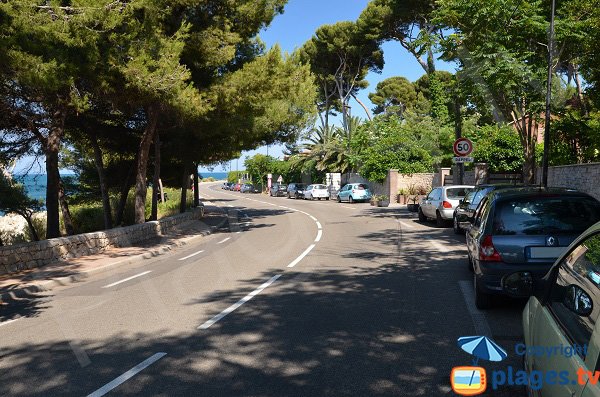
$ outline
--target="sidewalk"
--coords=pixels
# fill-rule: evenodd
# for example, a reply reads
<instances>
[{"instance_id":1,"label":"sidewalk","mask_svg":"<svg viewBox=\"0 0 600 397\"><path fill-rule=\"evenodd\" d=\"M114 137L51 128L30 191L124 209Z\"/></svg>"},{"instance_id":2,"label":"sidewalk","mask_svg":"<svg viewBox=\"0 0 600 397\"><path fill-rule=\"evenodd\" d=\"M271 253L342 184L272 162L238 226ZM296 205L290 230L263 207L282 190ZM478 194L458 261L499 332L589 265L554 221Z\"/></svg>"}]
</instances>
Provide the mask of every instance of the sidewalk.
<instances>
[{"instance_id":1,"label":"sidewalk","mask_svg":"<svg viewBox=\"0 0 600 397\"><path fill-rule=\"evenodd\" d=\"M112 248L97 254L57 262L36 269L0 276L0 305L25 297L37 292L47 291L55 287L82 281L93 274L110 270L116 267L146 260L167 253L176 247L185 245L199 238L210 234L227 223L226 215L217 207L207 206L205 216L201 221L191 221L187 222L165 235L157 239L149 240L139 245L128 247Z\"/></svg>"}]
</instances>

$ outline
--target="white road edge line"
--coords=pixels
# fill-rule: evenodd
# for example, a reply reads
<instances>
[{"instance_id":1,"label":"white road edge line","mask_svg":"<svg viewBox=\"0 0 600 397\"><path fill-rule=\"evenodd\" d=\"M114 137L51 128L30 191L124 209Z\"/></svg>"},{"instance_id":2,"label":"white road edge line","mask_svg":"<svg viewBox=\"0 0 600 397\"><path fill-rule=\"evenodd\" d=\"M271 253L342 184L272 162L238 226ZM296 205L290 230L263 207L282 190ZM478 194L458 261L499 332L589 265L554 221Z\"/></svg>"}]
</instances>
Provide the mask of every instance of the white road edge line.
<instances>
[{"instance_id":1,"label":"white road edge line","mask_svg":"<svg viewBox=\"0 0 600 397\"><path fill-rule=\"evenodd\" d=\"M316 245L315 244L311 244L305 251L286 267L291 268L298 264Z\"/></svg>"},{"instance_id":2,"label":"white road edge line","mask_svg":"<svg viewBox=\"0 0 600 397\"><path fill-rule=\"evenodd\" d=\"M319 242L322 236L322 229L319 229L317 235L317 236L314 241L317 242Z\"/></svg>"},{"instance_id":3,"label":"white road edge line","mask_svg":"<svg viewBox=\"0 0 600 397\"><path fill-rule=\"evenodd\" d=\"M201 325L197 328L204 330L209 328L229 314L237 309L257 295L281 277L281 274L279 274L274 276L266 282L240 300L212 318Z\"/></svg>"},{"instance_id":4,"label":"white road edge line","mask_svg":"<svg viewBox=\"0 0 600 397\"><path fill-rule=\"evenodd\" d=\"M488 323L484 312L480 311L475 305L475 299L472 281L462 280L458 282L466 304L468 312L471 316L475 330L477 336L478 335L492 337L491 329Z\"/></svg>"},{"instance_id":5,"label":"white road edge line","mask_svg":"<svg viewBox=\"0 0 600 397\"><path fill-rule=\"evenodd\" d=\"M8 320L3 322L0 322L0 326L8 325L9 324L17 321L21 318L17 318L17 319Z\"/></svg>"},{"instance_id":6,"label":"white road edge line","mask_svg":"<svg viewBox=\"0 0 600 397\"><path fill-rule=\"evenodd\" d=\"M182 261L190 258L204 252L204 250L199 250L201 251L198 251L182 258L181 258L177 260Z\"/></svg>"},{"instance_id":7,"label":"white road edge line","mask_svg":"<svg viewBox=\"0 0 600 397\"><path fill-rule=\"evenodd\" d=\"M119 281L113 283L102 287L103 288L109 288L125 282L145 275L152 272L153 271L146 271L138 274Z\"/></svg>"},{"instance_id":8,"label":"white road edge line","mask_svg":"<svg viewBox=\"0 0 600 397\"><path fill-rule=\"evenodd\" d=\"M226 242L227 241L231 239L231 237L228 237L226 238L216 244L221 244Z\"/></svg>"},{"instance_id":9,"label":"white road edge line","mask_svg":"<svg viewBox=\"0 0 600 397\"><path fill-rule=\"evenodd\" d=\"M321 223L317 221L316 223L318 228L318 229L322 229L322 227Z\"/></svg>"},{"instance_id":10,"label":"white road edge line","mask_svg":"<svg viewBox=\"0 0 600 397\"><path fill-rule=\"evenodd\" d=\"M88 395L87 397L99 397L103 396L112 390L128 380L140 372L165 356L167 353L160 352L155 354L129 370L112 381L108 383L99 389Z\"/></svg>"}]
</instances>

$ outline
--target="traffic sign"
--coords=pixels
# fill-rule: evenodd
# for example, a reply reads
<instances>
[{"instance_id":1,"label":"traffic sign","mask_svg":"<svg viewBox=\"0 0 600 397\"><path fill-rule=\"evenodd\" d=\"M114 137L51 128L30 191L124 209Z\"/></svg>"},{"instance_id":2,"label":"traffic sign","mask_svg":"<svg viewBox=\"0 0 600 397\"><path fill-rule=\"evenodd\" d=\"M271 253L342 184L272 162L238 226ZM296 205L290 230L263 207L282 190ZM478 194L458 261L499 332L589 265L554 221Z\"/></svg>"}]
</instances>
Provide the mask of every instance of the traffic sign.
<instances>
[{"instance_id":1,"label":"traffic sign","mask_svg":"<svg viewBox=\"0 0 600 397\"><path fill-rule=\"evenodd\" d=\"M473 157L454 157L453 160L454 163L467 163L475 161Z\"/></svg>"},{"instance_id":2,"label":"traffic sign","mask_svg":"<svg viewBox=\"0 0 600 397\"><path fill-rule=\"evenodd\" d=\"M454 142L453 147L454 154L459 157L463 157L467 156L472 153L473 148L473 144L469 139L465 138L459 138Z\"/></svg>"},{"instance_id":3,"label":"traffic sign","mask_svg":"<svg viewBox=\"0 0 600 397\"><path fill-rule=\"evenodd\" d=\"M272 175L270 172L267 176L268 179L272 179Z\"/></svg>"},{"instance_id":4,"label":"traffic sign","mask_svg":"<svg viewBox=\"0 0 600 397\"><path fill-rule=\"evenodd\" d=\"M281 184L283 181L283 177L280 175L277 180L277 182Z\"/></svg>"}]
</instances>

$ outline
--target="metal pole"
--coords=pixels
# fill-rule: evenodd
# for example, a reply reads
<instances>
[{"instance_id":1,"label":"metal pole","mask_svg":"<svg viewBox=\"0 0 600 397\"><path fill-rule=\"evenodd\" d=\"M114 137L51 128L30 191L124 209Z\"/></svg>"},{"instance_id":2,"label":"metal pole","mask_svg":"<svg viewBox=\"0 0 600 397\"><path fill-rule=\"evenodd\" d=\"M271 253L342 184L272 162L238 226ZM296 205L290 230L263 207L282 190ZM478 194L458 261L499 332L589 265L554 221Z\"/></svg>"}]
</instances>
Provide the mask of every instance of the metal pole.
<instances>
[{"instance_id":1,"label":"metal pole","mask_svg":"<svg viewBox=\"0 0 600 397\"><path fill-rule=\"evenodd\" d=\"M542 180L541 182L542 186L547 187L548 183L548 172L549 156L550 134L551 112L551 93L552 85L553 63L554 33L555 0L552 0L552 7L550 27L548 51L548 73L547 82L546 105L545 118L544 141L544 145L542 169Z\"/></svg>"}]
</instances>

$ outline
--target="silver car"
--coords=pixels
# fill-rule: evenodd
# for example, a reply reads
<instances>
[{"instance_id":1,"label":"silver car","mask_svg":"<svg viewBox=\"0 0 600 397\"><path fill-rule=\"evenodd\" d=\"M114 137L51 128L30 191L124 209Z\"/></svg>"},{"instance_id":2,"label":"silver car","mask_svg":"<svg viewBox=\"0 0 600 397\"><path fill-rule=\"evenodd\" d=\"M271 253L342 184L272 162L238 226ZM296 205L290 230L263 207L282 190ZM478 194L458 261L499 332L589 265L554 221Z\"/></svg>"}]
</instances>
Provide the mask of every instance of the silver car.
<instances>
[{"instance_id":1,"label":"silver car","mask_svg":"<svg viewBox=\"0 0 600 397\"><path fill-rule=\"evenodd\" d=\"M419 220L422 222L428 219L435 219L437 227L442 227L449 223L453 218L454 211L461 201L467 194L476 188L470 185L455 185L449 186L435 187L421 202L418 210Z\"/></svg>"}]
</instances>

